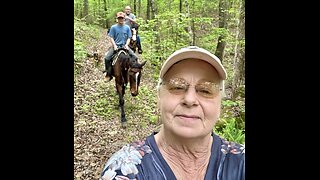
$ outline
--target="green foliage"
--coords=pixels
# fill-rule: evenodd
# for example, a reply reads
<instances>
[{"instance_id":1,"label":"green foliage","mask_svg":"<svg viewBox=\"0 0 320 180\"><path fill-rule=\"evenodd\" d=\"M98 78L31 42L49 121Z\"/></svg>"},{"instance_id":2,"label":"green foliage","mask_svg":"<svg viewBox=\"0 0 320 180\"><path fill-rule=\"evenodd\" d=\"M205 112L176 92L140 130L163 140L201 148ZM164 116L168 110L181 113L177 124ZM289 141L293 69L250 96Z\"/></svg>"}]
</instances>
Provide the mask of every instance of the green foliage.
<instances>
[{"instance_id":1,"label":"green foliage","mask_svg":"<svg viewBox=\"0 0 320 180\"><path fill-rule=\"evenodd\" d=\"M84 49L83 43L79 41L75 40L74 41L74 75L80 74L79 73L79 72L81 68L83 65L82 61L80 61L86 57L86 51Z\"/></svg>"},{"instance_id":2,"label":"green foliage","mask_svg":"<svg viewBox=\"0 0 320 180\"><path fill-rule=\"evenodd\" d=\"M244 128L245 116L245 105L243 100L238 100L234 101L230 100L223 100L222 103L223 108L222 113L221 119L229 119L234 117L236 118L237 126L241 128Z\"/></svg>"},{"instance_id":3,"label":"green foliage","mask_svg":"<svg viewBox=\"0 0 320 180\"><path fill-rule=\"evenodd\" d=\"M214 129L215 132L223 137L228 140L236 142L243 144L244 143L245 131L244 132L245 126L245 106L244 101L239 100L235 101L227 100L223 100L222 103L222 110L220 119L217 123Z\"/></svg>"},{"instance_id":4,"label":"green foliage","mask_svg":"<svg viewBox=\"0 0 320 180\"><path fill-rule=\"evenodd\" d=\"M157 77L158 74L163 61L175 50L183 47L188 45L190 36L185 30L189 23L190 23L190 19L187 18L182 14L171 12L167 12L158 15L155 19L150 20L145 23L141 20L137 20L142 23L140 23L140 27L139 32L144 49L147 49L143 55L143 57L149 59L151 63L155 69L154 73L155 73L154 77Z\"/></svg>"},{"instance_id":5,"label":"green foliage","mask_svg":"<svg viewBox=\"0 0 320 180\"><path fill-rule=\"evenodd\" d=\"M151 115L150 114L149 119L152 124L157 124L158 122L159 116L157 115Z\"/></svg>"},{"instance_id":6,"label":"green foliage","mask_svg":"<svg viewBox=\"0 0 320 180\"><path fill-rule=\"evenodd\" d=\"M140 88L139 86L139 93L140 95L135 97L130 100L130 97L128 97L129 101L134 104L134 109L140 109L140 112L137 114L147 118L151 124L155 124L158 122L158 118L157 105L156 107L157 101L157 96L155 96L156 92L156 89L151 89L144 85L144 84L141 84ZM145 103L140 103L143 102Z\"/></svg>"},{"instance_id":7,"label":"green foliage","mask_svg":"<svg viewBox=\"0 0 320 180\"><path fill-rule=\"evenodd\" d=\"M240 97L244 98L245 96L245 85L243 84L239 86L239 88L238 93L234 96L238 97Z\"/></svg>"},{"instance_id":8,"label":"green foliage","mask_svg":"<svg viewBox=\"0 0 320 180\"><path fill-rule=\"evenodd\" d=\"M75 40L74 41L74 62L76 62L76 63L81 61L81 59L85 58L86 54L86 51L85 51L83 43L79 41Z\"/></svg>"},{"instance_id":9,"label":"green foliage","mask_svg":"<svg viewBox=\"0 0 320 180\"><path fill-rule=\"evenodd\" d=\"M116 99L113 97L118 97L116 96L108 95L110 96L99 97L101 98L94 102L96 103L92 105L92 108L95 113L101 116L108 117L113 114L116 109L115 106L117 103ZM106 119L108 119L107 117Z\"/></svg>"},{"instance_id":10,"label":"green foliage","mask_svg":"<svg viewBox=\"0 0 320 180\"><path fill-rule=\"evenodd\" d=\"M81 68L83 67L84 63L84 59L86 58L87 52L86 48L91 40L94 39L99 39L100 37L100 32L96 25L89 25L84 22L83 21L76 18L74 20L74 74L75 76L79 74Z\"/></svg>"},{"instance_id":11,"label":"green foliage","mask_svg":"<svg viewBox=\"0 0 320 180\"><path fill-rule=\"evenodd\" d=\"M94 39L98 39L100 38L100 34L99 27L95 25L91 24L86 24L84 21L77 18L75 18L74 21L74 39L79 41L83 42L86 47L87 44L88 46L89 40Z\"/></svg>"},{"instance_id":12,"label":"green foliage","mask_svg":"<svg viewBox=\"0 0 320 180\"><path fill-rule=\"evenodd\" d=\"M230 118L232 119L224 120L224 127L220 130L214 129L215 132L222 137L227 140L230 141L242 144L246 143L245 142L245 137L244 130L240 129L242 128L237 127L236 119L234 118Z\"/></svg>"}]
</instances>

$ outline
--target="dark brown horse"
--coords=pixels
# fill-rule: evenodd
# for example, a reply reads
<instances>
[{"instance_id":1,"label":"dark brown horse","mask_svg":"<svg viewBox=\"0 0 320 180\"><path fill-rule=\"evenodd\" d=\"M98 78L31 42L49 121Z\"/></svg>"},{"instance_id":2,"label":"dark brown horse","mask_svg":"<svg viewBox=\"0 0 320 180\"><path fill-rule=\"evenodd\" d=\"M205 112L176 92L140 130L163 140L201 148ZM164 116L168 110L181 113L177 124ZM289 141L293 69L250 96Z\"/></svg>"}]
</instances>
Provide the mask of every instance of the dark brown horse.
<instances>
[{"instance_id":1,"label":"dark brown horse","mask_svg":"<svg viewBox=\"0 0 320 180\"><path fill-rule=\"evenodd\" d=\"M116 89L119 96L119 103L121 114L121 124L124 129L126 126L126 120L124 108L124 96L126 87L129 81L130 85L130 91L132 96L137 96L138 94L138 89L140 84L140 80L142 73L143 66L145 65L146 61L139 63L137 58L134 56L129 55L128 50L124 49L125 48L122 48L118 49L115 55L112 65L113 72L112 74L115 78Z\"/></svg>"},{"instance_id":2,"label":"dark brown horse","mask_svg":"<svg viewBox=\"0 0 320 180\"><path fill-rule=\"evenodd\" d=\"M131 28L132 38L131 36L129 47L133 50L131 51L136 52L137 48L137 40L136 40L138 32L139 25L137 23L133 23Z\"/></svg>"},{"instance_id":3,"label":"dark brown horse","mask_svg":"<svg viewBox=\"0 0 320 180\"><path fill-rule=\"evenodd\" d=\"M130 40L129 46L133 52L136 52L137 48L136 36L134 39L133 36ZM132 35L135 36L137 35Z\"/></svg>"}]
</instances>

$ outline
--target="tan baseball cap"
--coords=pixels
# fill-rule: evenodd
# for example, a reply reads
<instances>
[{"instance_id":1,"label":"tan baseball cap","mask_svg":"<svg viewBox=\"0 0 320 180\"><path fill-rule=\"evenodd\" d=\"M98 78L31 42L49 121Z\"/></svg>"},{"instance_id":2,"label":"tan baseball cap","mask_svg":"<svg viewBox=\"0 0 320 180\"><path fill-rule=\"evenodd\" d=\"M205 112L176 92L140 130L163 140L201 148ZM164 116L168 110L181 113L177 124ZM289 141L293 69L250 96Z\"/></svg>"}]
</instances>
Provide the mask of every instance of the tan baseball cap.
<instances>
[{"instance_id":1,"label":"tan baseball cap","mask_svg":"<svg viewBox=\"0 0 320 180\"><path fill-rule=\"evenodd\" d=\"M171 55L170 55L164 63L161 69L160 74L160 78L163 79L163 77L170 68L171 66L180 61L186 59L191 59L189 58L195 59L199 59L207 62L213 66L215 68L219 75L222 80L224 80L228 77L226 71L221 63L220 59L216 56L208 51L202 48L200 48L196 46L189 46L176 51Z\"/></svg>"},{"instance_id":2,"label":"tan baseball cap","mask_svg":"<svg viewBox=\"0 0 320 180\"><path fill-rule=\"evenodd\" d=\"M116 16L118 17L116 18L123 17L124 18L125 17L125 13L123 12L118 12Z\"/></svg>"}]
</instances>

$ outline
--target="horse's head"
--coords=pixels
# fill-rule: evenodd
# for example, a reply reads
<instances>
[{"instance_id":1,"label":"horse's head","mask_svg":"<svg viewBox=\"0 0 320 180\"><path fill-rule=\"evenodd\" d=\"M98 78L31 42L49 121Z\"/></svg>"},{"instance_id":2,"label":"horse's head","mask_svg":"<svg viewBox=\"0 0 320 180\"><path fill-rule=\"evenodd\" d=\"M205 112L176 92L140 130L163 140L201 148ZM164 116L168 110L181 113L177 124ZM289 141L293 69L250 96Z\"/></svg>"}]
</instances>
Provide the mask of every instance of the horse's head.
<instances>
[{"instance_id":1,"label":"horse's head","mask_svg":"<svg viewBox=\"0 0 320 180\"><path fill-rule=\"evenodd\" d=\"M138 30L140 25L137 23L133 23L131 27L132 28L134 28L137 32Z\"/></svg>"},{"instance_id":2,"label":"horse's head","mask_svg":"<svg viewBox=\"0 0 320 180\"><path fill-rule=\"evenodd\" d=\"M139 63L136 57L132 56L130 56L130 60L129 64L130 64L129 68L128 73L130 84L130 91L132 96L137 96L138 94L138 88L140 84L140 80L142 73L143 66L145 65L146 61Z\"/></svg>"}]
</instances>

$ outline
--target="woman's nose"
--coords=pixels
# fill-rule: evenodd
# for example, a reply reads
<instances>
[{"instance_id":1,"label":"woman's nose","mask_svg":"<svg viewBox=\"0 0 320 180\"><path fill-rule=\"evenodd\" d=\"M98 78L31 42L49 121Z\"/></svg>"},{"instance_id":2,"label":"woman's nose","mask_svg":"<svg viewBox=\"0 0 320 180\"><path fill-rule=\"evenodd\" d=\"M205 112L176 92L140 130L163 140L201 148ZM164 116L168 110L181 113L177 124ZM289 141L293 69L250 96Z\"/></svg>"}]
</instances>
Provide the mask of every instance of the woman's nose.
<instances>
[{"instance_id":1,"label":"woman's nose","mask_svg":"<svg viewBox=\"0 0 320 180\"><path fill-rule=\"evenodd\" d=\"M192 106L200 104L198 102L197 93L194 87L191 86L190 85L184 94L183 100L183 104L187 105L188 106Z\"/></svg>"}]
</instances>

